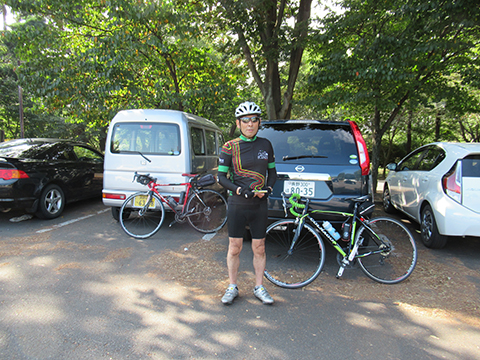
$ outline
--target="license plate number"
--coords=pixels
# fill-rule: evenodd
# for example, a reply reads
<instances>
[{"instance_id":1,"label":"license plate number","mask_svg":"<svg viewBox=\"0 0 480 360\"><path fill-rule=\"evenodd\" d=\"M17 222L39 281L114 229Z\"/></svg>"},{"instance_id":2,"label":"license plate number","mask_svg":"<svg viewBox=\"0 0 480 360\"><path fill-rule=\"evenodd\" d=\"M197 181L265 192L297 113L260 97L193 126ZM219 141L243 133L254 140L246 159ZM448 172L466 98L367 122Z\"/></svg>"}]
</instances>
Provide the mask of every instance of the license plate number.
<instances>
[{"instance_id":1,"label":"license plate number","mask_svg":"<svg viewBox=\"0 0 480 360\"><path fill-rule=\"evenodd\" d=\"M315 182L305 181L285 181L284 184L284 192L288 194L291 194L296 193L302 196L307 197L314 197L315 195Z\"/></svg>"},{"instance_id":2,"label":"license plate number","mask_svg":"<svg viewBox=\"0 0 480 360\"><path fill-rule=\"evenodd\" d=\"M139 195L134 197L134 207L144 207L147 201L147 198L149 198L145 195ZM155 208L155 198L153 198L149 205L149 208Z\"/></svg>"}]
</instances>

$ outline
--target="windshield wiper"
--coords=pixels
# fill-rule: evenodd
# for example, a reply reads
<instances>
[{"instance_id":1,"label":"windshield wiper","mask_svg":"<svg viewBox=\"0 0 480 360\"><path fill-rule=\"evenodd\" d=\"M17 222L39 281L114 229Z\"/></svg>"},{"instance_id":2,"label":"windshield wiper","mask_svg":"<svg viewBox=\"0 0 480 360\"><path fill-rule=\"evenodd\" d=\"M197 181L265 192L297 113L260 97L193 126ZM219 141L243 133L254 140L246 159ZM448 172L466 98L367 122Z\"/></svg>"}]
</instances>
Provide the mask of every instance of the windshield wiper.
<instances>
[{"instance_id":1,"label":"windshield wiper","mask_svg":"<svg viewBox=\"0 0 480 360\"><path fill-rule=\"evenodd\" d=\"M150 163L152 161L145 156L145 155L140 152L137 153L139 154L146 160Z\"/></svg>"},{"instance_id":2,"label":"windshield wiper","mask_svg":"<svg viewBox=\"0 0 480 360\"><path fill-rule=\"evenodd\" d=\"M319 155L307 155L291 156L285 155L287 156L283 156L282 159L284 161L289 160L293 160L305 158L328 158L327 156Z\"/></svg>"}]
</instances>

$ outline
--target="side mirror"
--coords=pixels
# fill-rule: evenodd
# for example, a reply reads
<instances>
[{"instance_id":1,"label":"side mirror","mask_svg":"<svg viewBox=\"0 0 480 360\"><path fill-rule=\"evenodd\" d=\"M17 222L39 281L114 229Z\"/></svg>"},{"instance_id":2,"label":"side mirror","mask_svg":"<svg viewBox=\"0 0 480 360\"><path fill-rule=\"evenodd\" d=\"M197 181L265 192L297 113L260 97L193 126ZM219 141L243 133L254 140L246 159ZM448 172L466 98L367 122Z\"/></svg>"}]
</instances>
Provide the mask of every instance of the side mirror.
<instances>
[{"instance_id":1,"label":"side mirror","mask_svg":"<svg viewBox=\"0 0 480 360\"><path fill-rule=\"evenodd\" d=\"M397 169L397 164L395 163L390 163L385 167L389 170L392 171L396 171Z\"/></svg>"}]
</instances>

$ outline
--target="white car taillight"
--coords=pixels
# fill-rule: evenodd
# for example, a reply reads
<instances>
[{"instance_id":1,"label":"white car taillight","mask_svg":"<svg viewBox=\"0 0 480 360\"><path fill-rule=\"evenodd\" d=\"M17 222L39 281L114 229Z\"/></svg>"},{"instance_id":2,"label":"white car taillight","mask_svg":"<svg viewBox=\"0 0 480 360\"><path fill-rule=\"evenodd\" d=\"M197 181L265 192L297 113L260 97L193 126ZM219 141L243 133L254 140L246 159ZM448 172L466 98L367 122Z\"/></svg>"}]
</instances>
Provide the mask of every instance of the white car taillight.
<instances>
[{"instance_id":1,"label":"white car taillight","mask_svg":"<svg viewBox=\"0 0 480 360\"><path fill-rule=\"evenodd\" d=\"M453 168L448 173L443 176L442 181L443 189L446 194L454 200L458 202L458 203L462 203L462 162L460 159Z\"/></svg>"}]
</instances>

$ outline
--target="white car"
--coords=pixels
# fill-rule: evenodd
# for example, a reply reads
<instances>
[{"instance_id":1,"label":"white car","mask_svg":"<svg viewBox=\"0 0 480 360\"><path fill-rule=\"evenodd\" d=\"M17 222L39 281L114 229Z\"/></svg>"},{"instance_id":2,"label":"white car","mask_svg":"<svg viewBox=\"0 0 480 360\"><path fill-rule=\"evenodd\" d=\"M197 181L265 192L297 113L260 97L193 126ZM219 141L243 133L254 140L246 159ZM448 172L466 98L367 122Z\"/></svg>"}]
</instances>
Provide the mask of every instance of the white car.
<instances>
[{"instance_id":1,"label":"white car","mask_svg":"<svg viewBox=\"0 0 480 360\"><path fill-rule=\"evenodd\" d=\"M457 143L437 142L420 147L408 155L397 164L393 163L386 166L390 171L386 179L383 192L383 204L385 212L390 213L396 209L407 215L415 221L420 224L422 241L428 248L441 248L446 245L448 236L480 236L480 143Z\"/></svg>"}]
</instances>

